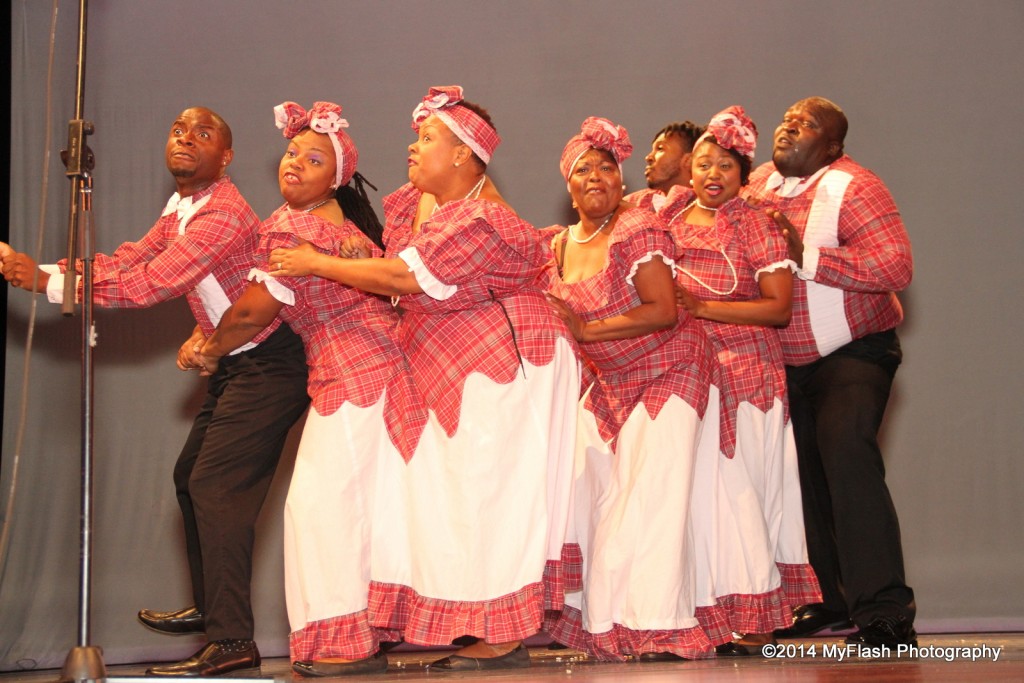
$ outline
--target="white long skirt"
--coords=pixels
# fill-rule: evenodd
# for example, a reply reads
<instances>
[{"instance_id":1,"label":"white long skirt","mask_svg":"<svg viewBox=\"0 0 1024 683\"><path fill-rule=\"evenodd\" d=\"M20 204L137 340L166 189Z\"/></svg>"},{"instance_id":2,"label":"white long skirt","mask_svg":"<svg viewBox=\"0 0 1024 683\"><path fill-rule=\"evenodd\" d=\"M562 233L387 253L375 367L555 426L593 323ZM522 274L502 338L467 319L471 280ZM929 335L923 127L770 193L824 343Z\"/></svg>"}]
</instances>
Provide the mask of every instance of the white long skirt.
<instances>
[{"instance_id":1,"label":"white long skirt","mask_svg":"<svg viewBox=\"0 0 1024 683\"><path fill-rule=\"evenodd\" d=\"M693 509L695 540L701 560L698 567L698 606L714 606L726 597L735 618L748 623L747 632L763 632L787 625L790 611L779 603L784 571L809 572L795 449L791 425L786 421L783 402L777 398L772 408L766 413L745 402L740 404L736 421L736 445L734 457L728 459L719 451L717 435L705 434L699 448ZM754 614L761 610L760 622Z\"/></svg>"},{"instance_id":2,"label":"white long skirt","mask_svg":"<svg viewBox=\"0 0 1024 683\"><path fill-rule=\"evenodd\" d=\"M375 405L363 409L347 402L330 416L321 416L313 407L309 411L298 450L285 506L284 532L285 590L291 631L296 632L315 622L366 611L368 599L372 518L376 500L378 464L382 461L402 461L401 456L388 437L383 417L385 399L383 395Z\"/></svg>"},{"instance_id":3,"label":"white long skirt","mask_svg":"<svg viewBox=\"0 0 1024 683\"><path fill-rule=\"evenodd\" d=\"M601 438L594 415L581 406L577 450L573 535L578 538L584 557L583 591L566 595L567 610L552 628L554 636L569 645L584 648L602 659L620 659L626 655L647 652L672 652L688 658L703 656L710 646L695 617L696 566L690 520L695 451L703 424L695 409L676 395L669 398L654 420L641 402L632 412L617 436L614 449Z\"/></svg>"},{"instance_id":4,"label":"white long skirt","mask_svg":"<svg viewBox=\"0 0 1024 683\"><path fill-rule=\"evenodd\" d=\"M580 376L578 363L569 342L559 340L551 363L538 368L526 361L513 383L499 384L479 373L466 379L459 423L454 436L448 437L432 412L414 456L407 464L400 459L381 459L372 554L373 603L383 606L370 616L381 628L396 627L409 642L429 645L450 643L453 638L469 633L497 643L525 637L538 629L543 615L543 580L547 564L561 560L568 522L572 482L572 466ZM508 610L521 612L506 619Z\"/></svg>"}]
</instances>

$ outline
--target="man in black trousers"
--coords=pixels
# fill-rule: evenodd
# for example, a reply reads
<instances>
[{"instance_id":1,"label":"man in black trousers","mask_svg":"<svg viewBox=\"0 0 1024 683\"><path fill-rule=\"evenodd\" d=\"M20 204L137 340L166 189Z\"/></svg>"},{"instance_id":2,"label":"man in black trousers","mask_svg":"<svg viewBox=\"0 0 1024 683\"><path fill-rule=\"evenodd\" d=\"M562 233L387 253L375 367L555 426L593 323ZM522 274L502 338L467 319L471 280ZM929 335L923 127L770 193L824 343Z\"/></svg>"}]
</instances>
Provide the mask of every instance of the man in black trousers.
<instances>
[{"instance_id":1,"label":"man in black trousers","mask_svg":"<svg viewBox=\"0 0 1024 683\"><path fill-rule=\"evenodd\" d=\"M790 106L774 135L773 159L752 173L747 197L775 204L770 214L784 232L796 270L791 324L780 330L787 373L792 423L796 437L809 558L821 584L823 603L799 607L794 626L775 633L779 637L796 637L855 624L858 628L846 642L874 647L916 644L914 592L906 584L899 523L884 476L885 470L878 436L895 373L903 355L895 330L904 315L895 293L909 285L913 269L910 242L895 203L881 180L842 152L849 122L840 108L824 98L812 97Z\"/></svg>"},{"instance_id":2,"label":"man in black trousers","mask_svg":"<svg viewBox=\"0 0 1024 683\"><path fill-rule=\"evenodd\" d=\"M162 634L206 633L209 642L193 656L181 662L149 668L151 676L210 676L260 666L250 596L255 522L271 484L288 431L308 406L306 361L300 337L278 320L236 353L223 359L217 372L209 379L206 397L174 469L174 483L182 513L195 605L171 612L140 611L139 620ZM197 107L184 110L171 126L165 150L166 164L178 187L156 224L138 242L124 243L110 255L95 255L92 296L96 305L110 307L144 307L185 295L198 325L178 353L178 366L184 371L203 367L196 354L227 308L245 291L248 273L257 263L259 220L225 173L233 157L231 131L221 117L207 108ZM4 276L13 286L45 292L57 304L63 299L64 266L39 266L29 257L0 242Z\"/></svg>"}]
</instances>

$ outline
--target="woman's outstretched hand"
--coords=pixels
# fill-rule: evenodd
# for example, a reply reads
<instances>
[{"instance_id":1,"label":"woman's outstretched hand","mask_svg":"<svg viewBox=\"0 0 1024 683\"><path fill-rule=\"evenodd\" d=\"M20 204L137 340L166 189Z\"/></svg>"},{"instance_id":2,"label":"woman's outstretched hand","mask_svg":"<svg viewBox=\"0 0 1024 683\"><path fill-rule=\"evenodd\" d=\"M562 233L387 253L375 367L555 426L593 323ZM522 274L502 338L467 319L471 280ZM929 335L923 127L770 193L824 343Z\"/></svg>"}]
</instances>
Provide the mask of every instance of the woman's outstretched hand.
<instances>
[{"instance_id":1,"label":"woman's outstretched hand","mask_svg":"<svg viewBox=\"0 0 1024 683\"><path fill-rule=\"evenodd\" d=\"M315 269L322 254L318 253L310 243L305 243L297 247L291 248L277 248L272 251L269 258L269 274L275 277L288 276L295 276L316 275Z\"/></svg>"}]
</instances>

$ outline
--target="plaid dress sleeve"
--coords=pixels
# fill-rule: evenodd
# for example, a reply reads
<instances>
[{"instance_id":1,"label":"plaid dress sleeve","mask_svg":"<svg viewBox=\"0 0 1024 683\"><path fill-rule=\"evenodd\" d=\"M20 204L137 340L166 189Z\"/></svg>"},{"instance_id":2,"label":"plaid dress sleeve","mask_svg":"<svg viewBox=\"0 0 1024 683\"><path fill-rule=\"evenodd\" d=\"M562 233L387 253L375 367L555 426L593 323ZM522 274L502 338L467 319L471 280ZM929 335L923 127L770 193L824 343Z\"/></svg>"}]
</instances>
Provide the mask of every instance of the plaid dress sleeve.
<instances>
[{"instance_id":1,"label":"plaid dress sleeve","mask_svg":"<svg viewBox=\"0 0 1024 683\"><path fill-rule=\"evenodd\" d=\"M550 250L537 230L500 205L484 201L461 201L439 211L436 218L424 223L419 234L411 242L432 274L444 284L458 285L480 280L482 273L489 288L504 291L521 287L522 283L532 280L551 259Z\"/></svg>"}]
</instances>

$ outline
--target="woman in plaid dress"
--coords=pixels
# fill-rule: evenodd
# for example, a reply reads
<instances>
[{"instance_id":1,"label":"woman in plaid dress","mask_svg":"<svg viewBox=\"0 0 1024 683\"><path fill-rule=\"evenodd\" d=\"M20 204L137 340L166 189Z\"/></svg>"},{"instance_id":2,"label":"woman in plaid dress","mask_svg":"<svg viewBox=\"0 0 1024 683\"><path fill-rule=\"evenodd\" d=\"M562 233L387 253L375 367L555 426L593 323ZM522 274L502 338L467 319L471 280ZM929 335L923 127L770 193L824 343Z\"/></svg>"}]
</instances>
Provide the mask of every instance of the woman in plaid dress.
<instances>
[{"instance_id":1,"label":"woman in plaid dress","mask_svg":"<svg viewBox=\"0 0 1024 683\"><path fill-rule=\"evenodd\" d=\"M212 370L222 355L244 342L278 314L303 338L309 367L308 390L313 402L301 438L285 508L285 588L291 632L290 647L295 672L313 676L386 671L388 661L379 648L378 634L368 620L371 525L375 513L379 464L392 459L401 464L412 455L426 420L426 412L399 347L396 332L398 318L387 300L317 277L271 278L267 266L250 272L250 285L200 351ZM278 125L290 141L279 167L279 185L286 202L262 223L260 251L266 255L275 248L308 244L320 253L337 255L344 239L362 234L348 214L357 217L366 232L379 241L382 229L362 190L362 178L355 172L358 155L338 105L318 101L310 111L288 101L275 109Z\"/></svg>"},{"instance_id":2,"label":"woman in plaid dress","mask_svg":"<svg viewBox=\"0 0 1024 683\"><path fill-rule=\"evenodd\" d=\"M737 195L749 176L756 143L756 128L741 107L731 107L716 115L693 149L692 190L676 187L659 213L671 226L678 245L677 272L684 308L701 321L719 361L715 384L720 394L721 426L717 439L705 439L698 461L694 505L695 534L702 559L698 573L698 617L712 639L721 655L755 654L771 637L771 631L792 623L791 607L817 601L818 584L808 563L792 428L788 422L785 378L779 337L774 327L785 325L790 317L793 267L783 237L763 212L750 207Z\"/></svg>"},{"instance_id":3,"label":"woman in plaid dress","mask_svg":"<svg viewBox=\"0 0 1024 683\"><path fill-rule=\"evenodd\" d=\"M400 339L415 381L431 413L415 455L407 462L382 463L379 475L389 498L382 533L374 536L370 620L390 638L425 645L446 645L465 635L480 640L430 666L439 669L511 668L529 666L529 655L521 641L540 630L545 609L560 609L563 570L579 557L564 546L568 518L579 372L574 340L544 299L540 278L552 255L530 226L510 209L484 171L499 140L486 112L462 99L461 87L432 88L412 117L417 139L409 148L409 183L385 198L387 258L335 259L307 250L276 250L270 259L280 274L315 274L393 298L402 315Z\"/></svg>"},{"instance_id":4,"label":"woman in plaid dress","mask_svg":"<svg viewBox=\"0 0 1024 683\"><path fill-rule=\"evenodd\" d=\"M674 245L669 230L655 214L623 202L620 164L632 150L626 129L592 116L565 148L560 165L581 222L566 228L556 225L552 242L558 271L550 279L551 302L569 326L596 372L596 380L580 404L575 521L584 556L583 590L566 596L567 607L547 628L557 641L615 661L632 655L644 662L693 658L709 654L712 647L695 617L695 562L688 522L695 455L707 408L712 359L701 328L686 311L676 307L673 279Z\"/></svg>"}]
</instances>

